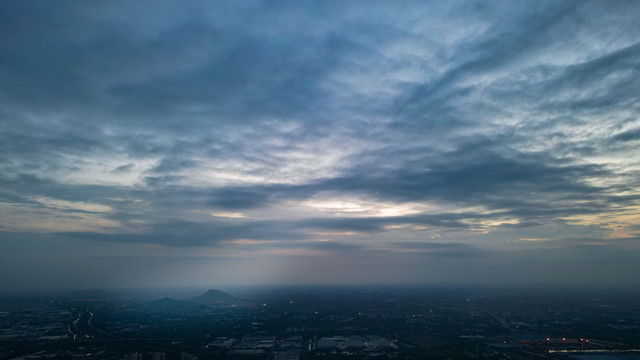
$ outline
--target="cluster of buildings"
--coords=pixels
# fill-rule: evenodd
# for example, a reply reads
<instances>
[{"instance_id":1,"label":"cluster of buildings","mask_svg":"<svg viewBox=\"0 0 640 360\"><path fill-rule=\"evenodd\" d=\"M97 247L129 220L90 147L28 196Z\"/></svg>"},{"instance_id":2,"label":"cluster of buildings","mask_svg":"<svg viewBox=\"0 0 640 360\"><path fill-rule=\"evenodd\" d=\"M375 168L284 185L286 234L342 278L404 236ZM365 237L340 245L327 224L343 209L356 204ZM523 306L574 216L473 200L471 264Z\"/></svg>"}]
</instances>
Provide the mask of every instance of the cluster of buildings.
<instances>
[{"instance_id":1,"label":"cluster of buildings","mask_svg":"<svg viewBox=\"0 0 640 360\"><path fill-rule=\"evenodd\" d=\"M7 311L0 312L0 341L19 341L32 340L36 341L61 340L69 338L69 332L66 324L72 315L69 311L56 309L45 309L35 308L11 312Z\"/></svg>"},{"instance_id":2,"label":"cluster of buildings","mask_svg":"<svg viewBox=\"0 0 640 360\"><path fill-rule=\"evenodd\" d=\"M275 336L267 335L252 335L242 337L239 341L235 338L217 337L207 344L206 348L219 355L223 354L228 358L260 358L268 356L270 359L279 360L299 360L301 353L301 338L292 338L281 340L277 340Z\"/></svg>"},{"instance_id":3,"label":"cluster of buildings","mask_svg":"<svg viewBox=\"0 0 640 360\"><path fill-rule=\"evenodd\" d=\"M147 359L156 360L166 360L166 353L162 352L155 352L148 354L138 352L134 352L122 358L121 360L149 360ZM180 355L180 360L198 360L198 357L186 352L182 352Z\"/></svg>"},{"instance_id":4,"label":"cluster of buildings","mask_svg":"<svg viewBox=\"0 0 640 360\"><path fill-rule=\"evenodd\" d=\"M389 351L398 348L396 343L392 340L376 335L361 336L357 335L345 336L338 336L327 337L323 337L310 344L310 350L316 350L320 353L331 353L333 354L342 353L346 355L353 353L376 353Z\"/></svg>"}]
</instances>

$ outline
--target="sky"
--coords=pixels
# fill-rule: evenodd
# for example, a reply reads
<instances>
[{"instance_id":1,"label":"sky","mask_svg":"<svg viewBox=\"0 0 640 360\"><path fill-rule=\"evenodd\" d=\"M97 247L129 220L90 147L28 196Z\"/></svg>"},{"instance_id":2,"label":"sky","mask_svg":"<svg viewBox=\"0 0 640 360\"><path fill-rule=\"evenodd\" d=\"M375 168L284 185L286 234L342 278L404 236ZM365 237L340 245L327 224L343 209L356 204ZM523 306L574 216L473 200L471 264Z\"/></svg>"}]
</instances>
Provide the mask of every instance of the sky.
<instances>
[{"instance_id":1,"label":"sky","mask_svg":"<svg viewBox=\"0 0 640 360\"><path fill-rule=\"evenodd\" d=\"M640 283L640 1L359 1L337 2L311 1L10 1L0 1L0 290L23 289L281 284L331 284Z\"/></svg>"}]
</instances>

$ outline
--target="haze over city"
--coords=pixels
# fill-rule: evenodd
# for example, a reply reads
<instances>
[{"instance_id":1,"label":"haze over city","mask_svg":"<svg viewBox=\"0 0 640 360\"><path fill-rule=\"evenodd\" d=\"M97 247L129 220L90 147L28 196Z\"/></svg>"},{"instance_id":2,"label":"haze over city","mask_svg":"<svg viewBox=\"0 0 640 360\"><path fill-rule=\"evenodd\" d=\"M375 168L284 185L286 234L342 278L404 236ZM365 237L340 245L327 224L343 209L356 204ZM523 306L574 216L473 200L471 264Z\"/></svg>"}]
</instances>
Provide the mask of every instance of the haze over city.
<instances>
[{"instance_id":1,"label":"haze over city","mask_svg":"<svg viewBox=\"0 0 640 360\"><path fill-rule=\"evenodd\" d=\"M640 1L272 2L268 1L190 2L50 1L2 1L0 11L0 290L279 284L566 284L605 284L638 285L640 253Z\"/></svg>"}]
</instances>

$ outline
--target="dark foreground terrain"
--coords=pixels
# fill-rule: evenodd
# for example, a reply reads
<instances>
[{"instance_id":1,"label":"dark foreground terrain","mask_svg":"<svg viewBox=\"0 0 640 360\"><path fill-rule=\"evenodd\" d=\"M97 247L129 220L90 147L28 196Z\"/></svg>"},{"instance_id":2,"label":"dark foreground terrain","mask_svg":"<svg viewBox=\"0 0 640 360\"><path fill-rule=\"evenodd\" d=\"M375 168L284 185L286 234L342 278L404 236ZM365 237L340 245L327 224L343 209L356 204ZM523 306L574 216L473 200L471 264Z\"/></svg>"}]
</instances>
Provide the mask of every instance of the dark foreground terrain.
<instances>
[{"instance_id":1,"label":"dark foreground terrain","mask_svg":"<svg viewBox=\"0 0 640 360\"><path fill-rule=\"evenodd\" d=\"M414 359L513 359L640 360L640 292L635 289L592 289L569 287L532 288L496 287L487 288L403 287L259 287L204 291L188 290L125 291L113 292L89 291L59 294L7 294L0 299L0 359L129 359L133 360L192 359L354 359L377 358Z\"/></svg>"}]
</instances>

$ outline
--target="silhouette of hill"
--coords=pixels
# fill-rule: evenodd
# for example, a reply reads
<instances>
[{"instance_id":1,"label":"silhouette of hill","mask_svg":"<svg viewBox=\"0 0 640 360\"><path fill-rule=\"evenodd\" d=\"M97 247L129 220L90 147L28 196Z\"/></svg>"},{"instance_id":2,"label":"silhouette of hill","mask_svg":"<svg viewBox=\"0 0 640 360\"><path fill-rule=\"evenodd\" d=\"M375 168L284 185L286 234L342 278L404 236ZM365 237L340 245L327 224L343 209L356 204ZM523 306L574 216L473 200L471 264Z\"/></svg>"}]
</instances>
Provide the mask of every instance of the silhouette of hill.
<instances>
[{"instance_id":1,"label":"silhouette of hill","mask_svg":"<svg viewBox=\"0 0 640 360\"><path fill-rule=\"evenodd\" d=\"M238 299L227 293L216 289L213 289L208 291L204 294L193 299L195 301L201 303L217 303L221 304L226 303L236 302Z\"/></svg>"}]
</instances>

